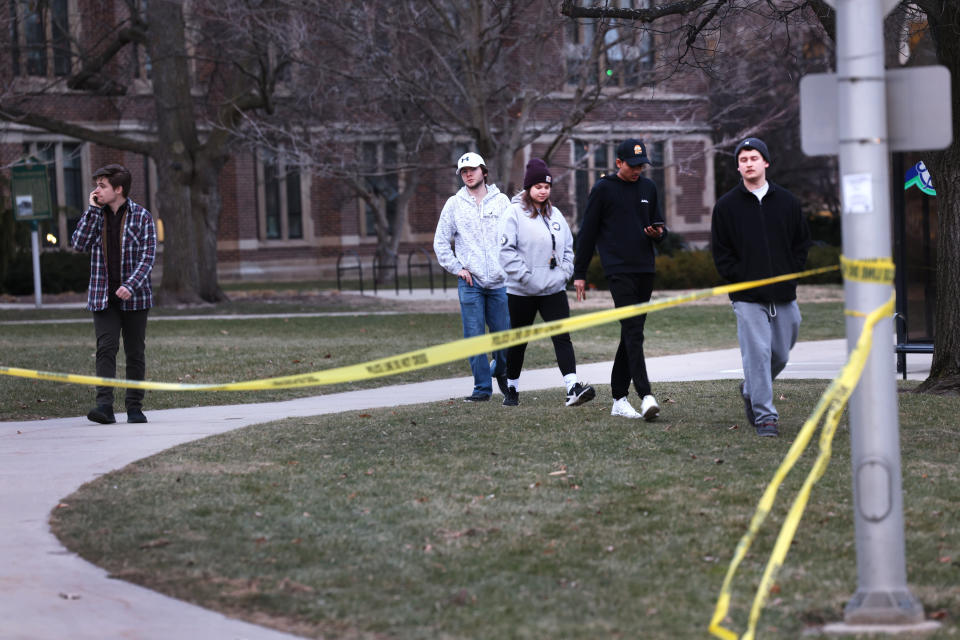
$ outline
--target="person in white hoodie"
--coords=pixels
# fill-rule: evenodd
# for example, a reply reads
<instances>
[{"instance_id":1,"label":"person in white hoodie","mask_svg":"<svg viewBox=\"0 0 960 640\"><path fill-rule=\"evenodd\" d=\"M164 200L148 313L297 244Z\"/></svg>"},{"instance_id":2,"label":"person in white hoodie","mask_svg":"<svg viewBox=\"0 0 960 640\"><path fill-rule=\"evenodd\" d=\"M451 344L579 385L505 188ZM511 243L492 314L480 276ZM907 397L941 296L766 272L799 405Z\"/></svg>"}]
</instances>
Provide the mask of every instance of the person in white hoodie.
<instances>
[{"instance_id":1,"label":"person in white hoodie","mask_svg":"<svg viewBox=\"0 0 960 640\"><path fill-rule=\"evenodd\" d=\"M538 311L545 322L568 318L570 314L565 285L573 272L573 237L568 225L561 212L549 202L553 177L543 159L533 158L527 163L523 184L524 190L514 197L501 223L500 263L507 275L507 296L511 325L515 328L532 325ZM595 398L595 389L578 381L574 349L569 333L552 336L556 358L566 389L566 406L577 406ZM519 381L527 343L507 348L507 389L504 393L503 406L519 405Z\"/></svg>"},{"instance_id":2,"label":"person in white hoodie","mask_svg":"<svg viewBox=\"0 0 960 640\"><path fill-rule=\"evenodd\" d=\"M447 200L441 212L434 238L434 249L439 263L444 269L458 277L458 292L465 338L484 334L487 326L492 333L510 329L504 275L499 262L498 228L500 220L510 203L508 198L494 184L487 184L488 170L480 154L469 152L462 155L458 161L456 170L465 185L455 194ZM492 379L496 377L501 393L506 393L506 357L504 349L493 352L493 360L488 362L486 354L472 356L469 360L475 383L471 394L463 399L468 402L488 401L492 394Z\"/></svg>"}]
</instances>

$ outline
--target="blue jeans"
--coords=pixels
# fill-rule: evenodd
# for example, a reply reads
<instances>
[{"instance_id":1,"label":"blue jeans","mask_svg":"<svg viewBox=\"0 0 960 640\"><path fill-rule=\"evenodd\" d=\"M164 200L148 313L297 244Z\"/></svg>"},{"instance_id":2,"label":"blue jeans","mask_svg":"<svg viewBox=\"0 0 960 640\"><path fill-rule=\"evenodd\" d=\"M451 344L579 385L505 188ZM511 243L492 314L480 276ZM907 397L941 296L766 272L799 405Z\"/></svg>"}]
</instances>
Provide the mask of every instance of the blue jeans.
<instances>
[{"instance_id":1,"label":"blue jeans","mask_svg":"<svg viewBox=\"0 0 960 640\"><path fill-rule=\"evenodd\" d=\"M468 285L464 279L458 279L458 293L461 309L464 338L485 334L485 326L492 332L504 331L510 328L506 291L506 287L490 288ZM506 374L506 350L493 351L493 362L488 362L487 355L482 354L468 358L475 382L473 395L492 395L492 377Z\"/></svg>"}]
</instances>

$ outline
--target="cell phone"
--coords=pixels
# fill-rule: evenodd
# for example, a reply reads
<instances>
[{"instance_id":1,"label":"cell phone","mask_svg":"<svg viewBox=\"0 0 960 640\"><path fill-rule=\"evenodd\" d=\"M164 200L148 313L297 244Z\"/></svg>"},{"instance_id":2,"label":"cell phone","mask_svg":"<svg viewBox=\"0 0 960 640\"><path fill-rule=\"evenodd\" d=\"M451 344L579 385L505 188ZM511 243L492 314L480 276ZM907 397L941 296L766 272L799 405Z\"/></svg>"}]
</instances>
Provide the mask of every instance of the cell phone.
<instances>
[{"instance_id":1,"label":"cell phone","mask_svg":"<svg viewBox=\"0 0 960 640\"><path fill-rule=\"evenodd\" d=\"M652 226L657 227L663 227L665 226L665 222L661 222L657 221L652 223Z\"/></svg>"}]
</instances>

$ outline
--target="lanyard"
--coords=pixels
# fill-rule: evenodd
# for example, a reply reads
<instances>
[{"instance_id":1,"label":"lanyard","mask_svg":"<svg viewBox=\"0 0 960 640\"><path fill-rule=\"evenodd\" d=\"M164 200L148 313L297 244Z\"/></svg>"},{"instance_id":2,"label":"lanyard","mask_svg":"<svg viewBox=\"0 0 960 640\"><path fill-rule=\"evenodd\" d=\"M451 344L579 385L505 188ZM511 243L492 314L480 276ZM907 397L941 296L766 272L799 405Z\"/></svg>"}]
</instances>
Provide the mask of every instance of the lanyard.
<instances>
[{"instance_id":1,"label":"lanyard","mask_svg":"<svg viewBox=\"0 0 960 640\"><path fill-rule=\"evenodd\" d=\"M547 220L547 217L543 215L538 213L539 218L540 217L547 229L550 234L552 242L552 253L550 263L549 265L551 269L555 268L558 264L556 257L556 238Z\"/></svg>"}]
</instances>

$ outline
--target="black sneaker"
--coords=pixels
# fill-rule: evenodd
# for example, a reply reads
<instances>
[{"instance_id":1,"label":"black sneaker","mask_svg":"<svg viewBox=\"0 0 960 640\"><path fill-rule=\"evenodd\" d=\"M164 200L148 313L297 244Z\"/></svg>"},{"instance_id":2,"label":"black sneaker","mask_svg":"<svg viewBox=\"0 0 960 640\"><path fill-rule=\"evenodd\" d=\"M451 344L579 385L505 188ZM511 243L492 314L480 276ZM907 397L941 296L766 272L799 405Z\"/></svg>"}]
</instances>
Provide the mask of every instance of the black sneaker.
<instances>
[{"instance_id":1,"label":"black sneaker","mask_svg":"<svg viewBox=\"0 0 960 640\"><path fill-rule=\"evenodd\" d=\"M745 415L749 425L755 425L755 415L752 409L752 404L750 398L744 392L744 383L741 381L739 388L741 397L744 403Z\"/></svg>"},{"instance_id":2,"label":"black sneaker","mask_svg":"<svg viewBox=\"0 0 960 640\"><path fill-rule=\"evenodd\" d=\"M577 382L566 395L566 406L578 406L592 400L596 394L594 388L589 385L584 386Z\"/></svg>"},{"instance_id":3,"label":"black sneaker","mask_svg":"<svg viewBox=\"0 0 960 640\"><path fill-rule=\"evenodd\" d=\"M129 409L127 412L128 417L127 422L130 423L147 423L148 421L141 409L135 409Z\"/></svg>"},{"instance_id":4,"label":"black sneaker","mask_svg":"<svg viewBox=\"0 0 960 640\"><path fill-rule=\"evenodd\" d=\"M518 406L519 402L519 393L512 387L507 387L502 404L504 406Z\"/></svg>"},{"instance_id":5,"label":"black sneaker","mask_svg":"<svg viewBox=\"0 0 960 640\"><path fill-rule=\"evenodd\" d=\"M99 405L88 412L87 416L90 421L102 424L111 424L116 422L115 416L112 406L106 405Z\"/></svg>"},{"instance_id":6,"label":"black sneaker","mask_svg":"<svg viewBox=\"0 0 960 640\"><path fill-rule=\"evenodd\" d=\"M756 426L756 432L758 436L765 437L778 437L779 435L778 423L775 421L770 421Z\"/></svg>"},{"instance_id":7,"label":"black sneaker","mask_svg":"<svg viewBox=\"0 0 960 640\"><path fill-rule=\"evenodd\" d=\"M474 394L466 397L464 399L465 402L484 402L490 400L490 395Z\"/></svg>"}]
</instances>

